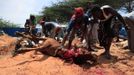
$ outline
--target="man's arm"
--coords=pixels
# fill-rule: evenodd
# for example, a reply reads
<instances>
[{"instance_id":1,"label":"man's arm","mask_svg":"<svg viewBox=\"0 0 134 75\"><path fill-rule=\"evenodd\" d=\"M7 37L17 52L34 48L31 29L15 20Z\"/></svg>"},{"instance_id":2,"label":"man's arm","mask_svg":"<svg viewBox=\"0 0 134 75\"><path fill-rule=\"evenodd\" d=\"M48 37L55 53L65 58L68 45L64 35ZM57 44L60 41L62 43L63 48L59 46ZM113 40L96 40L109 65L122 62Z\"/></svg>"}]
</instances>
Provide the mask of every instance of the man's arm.
<instances>
[{"instance_id":1,"label":"man's arm","mask_svg":"<svg viewBox=\"0 0 134 75\"><path fill-rule=\"evenodd\" d=\"M129 29L128 26L123 18L117 11L113 10L111 10L112 14L117 17L118 17L118 18L123 24L127 30Z\"/></svg>"}]
</instances>

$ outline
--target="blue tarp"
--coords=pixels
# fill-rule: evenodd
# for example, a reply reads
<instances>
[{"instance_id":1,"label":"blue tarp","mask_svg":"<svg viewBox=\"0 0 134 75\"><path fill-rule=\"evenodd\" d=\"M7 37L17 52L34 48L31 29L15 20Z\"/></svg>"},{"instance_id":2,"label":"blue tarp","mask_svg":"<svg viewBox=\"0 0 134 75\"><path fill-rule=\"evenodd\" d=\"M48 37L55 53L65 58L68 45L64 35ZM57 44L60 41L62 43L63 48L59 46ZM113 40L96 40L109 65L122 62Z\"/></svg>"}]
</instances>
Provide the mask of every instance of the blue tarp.
<instances>
[{"instance_id":1,"label":"blue tarp","mask_svg":"<svg viewBox=\"0 0 134 75\"><path fill-rule=\"evenodd\" d=\"M7 34L14 37L16 36L15 33L17 31L21 32L25 32L25 28L0 28L2 30ZM36 29L36 33L37 31L39 29Z\"/></svg>"},{"instance_id":2,"label":"blue tarp","mask_svg":"<svg viewBox=\"0 0 134 75\"><path fill-rule=\"evenodd\" d=\"M121 35L125 37L127 37L127 33L124 27L123 26L119 32L119 35Z\"/></svg>"}]
</instances>

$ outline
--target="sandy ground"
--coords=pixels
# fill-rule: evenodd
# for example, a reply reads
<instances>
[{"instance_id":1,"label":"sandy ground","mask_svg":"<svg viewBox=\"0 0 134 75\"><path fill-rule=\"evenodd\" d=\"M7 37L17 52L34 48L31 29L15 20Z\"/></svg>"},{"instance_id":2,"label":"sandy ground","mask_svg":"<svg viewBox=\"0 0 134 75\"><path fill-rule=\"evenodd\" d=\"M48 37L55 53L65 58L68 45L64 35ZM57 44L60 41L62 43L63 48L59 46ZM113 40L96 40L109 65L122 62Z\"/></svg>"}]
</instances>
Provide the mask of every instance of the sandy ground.
<instances>
[{"instance_id":1,"label":"sandy ground","mask_svg":"<svg viewBox=\"0 0 134 75\"><path fill-rule=\"evenodd\" d=\"M11 37L5 34L5 35L2 36L1 34L0 39L0 55L4 55L9 54L7 53L14 49L15 45L16 39L15 37Z\"/></svg>"},{"instance_id":2,"label":"sandy ground","mask_svg":"<svg viewBox=\"0 0 134 75\"><path fill-rule=\"evenodd\" d=\"M105 49L98 49L98 52L94 52L99 56L98 60L98 64L94 65L85 64L81 65L72 64L68 63L66 63L62 60L58 58L53 57L41 54L42 53L38 53L38 55L33 56L33 52L35 51L32 51L17 55L16 57L11 57L11 55L9 54L1 55L0 60L0 75L134 75L134 53L129 52L129 50L122 49L122 47L127 43L123 42L119 42L121 43L113 43L111 49L112 59L110 60L104 58L101 54L104 50ZM6 45L7 46L9 46L4 49L1 49L1 51L6 50L6 52L11 52L12 49L13 51L13 43L15 40L15 38L4 35L5 36L0 36L0 48Z\"/></svg>"}]
</instances>

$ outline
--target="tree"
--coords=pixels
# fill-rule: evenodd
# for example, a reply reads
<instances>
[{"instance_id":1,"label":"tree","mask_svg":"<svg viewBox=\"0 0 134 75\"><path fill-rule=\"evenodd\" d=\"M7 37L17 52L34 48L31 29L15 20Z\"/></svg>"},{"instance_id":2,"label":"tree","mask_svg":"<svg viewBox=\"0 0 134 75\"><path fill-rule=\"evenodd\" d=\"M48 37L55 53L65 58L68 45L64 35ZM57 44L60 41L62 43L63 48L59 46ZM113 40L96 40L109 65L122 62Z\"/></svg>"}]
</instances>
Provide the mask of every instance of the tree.
<instances>
[{"instance_id":1,"label":"tree","mask_svg":"<svg viewBox=\"0 0 134 75\"><path fill-rule=\"evenodd\" d=\"M134 10L134 0L65 0L56 4L54 4L50 7L46 7L42 10L42 14L44 14L40 16L46 16L48 22L49 21L55 21L55 19L58 19L59 22L67 22L70 18L73 13L73 9L76 7L83 7L86 12L87 8L87 2L91 1L95 1L93 2L101 6L105 5L109 5L118 10L121 8L125 8L124 10L128 12L132 12L130 11Z\"/></svg>"},{"instance_id":2,"label":"tree","mask_svg":"<svg viewBox=\"0 0 134 75\"><path fill-rule=\"evenodd\" d=\"M86 6L84 5L88 5L86 3L90 0L66 0L68 1L64 1L57 3L59 4L53 4L53 6L49 7L45 7L42 12L43 16L45 15L47 17L47 21L51 21L49 20L54 21L56 20L54 19L58 19L59 22L67 22L70 18L73 13L73 9L76 7L84 7L84 10Z\"/></svg>"},{"instance_id":3,"label":"tree","mask_svg":"<svg viewBox=\"0 0 134 75\"><path fill-rule=\"evenodd\" d=\"M128 12L132 12L134 9L134 0L96 0L96 4L97 3L102 6L103 5L109 5L116 9L124 8L124 10Z\"/></svg>"},{"instance_id":4,"label":"tree","mask_svg":"<svg viewBox=\"0 0 134 75\"><path fill-rule=\"evenodd\" d=\"M5 20L1 19L0 20L0 28L9 27L9 28L14 27L12 28L16 27L19 27L18 24L15 24Z\"/></svg>"}]
</instances>

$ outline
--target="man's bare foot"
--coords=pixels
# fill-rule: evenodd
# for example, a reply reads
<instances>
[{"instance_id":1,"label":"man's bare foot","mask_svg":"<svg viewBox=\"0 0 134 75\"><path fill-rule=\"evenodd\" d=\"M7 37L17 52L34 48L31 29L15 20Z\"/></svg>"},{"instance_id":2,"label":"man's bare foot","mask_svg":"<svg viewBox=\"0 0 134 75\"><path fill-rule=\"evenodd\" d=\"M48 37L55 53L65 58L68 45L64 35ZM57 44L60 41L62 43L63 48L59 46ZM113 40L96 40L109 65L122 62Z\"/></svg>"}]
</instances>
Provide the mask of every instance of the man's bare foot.
<instances>
[{"instance_id":1,"label":"man's bare foot","mask_svg":"<svg viewBox=\"0 0 134 75\"><path fill-rule=\"evenodd\" d=\"M108 53L105 52L100 55L102 55L107 59L111 59L111 55Z\"/></svg>"}]
</instances>

